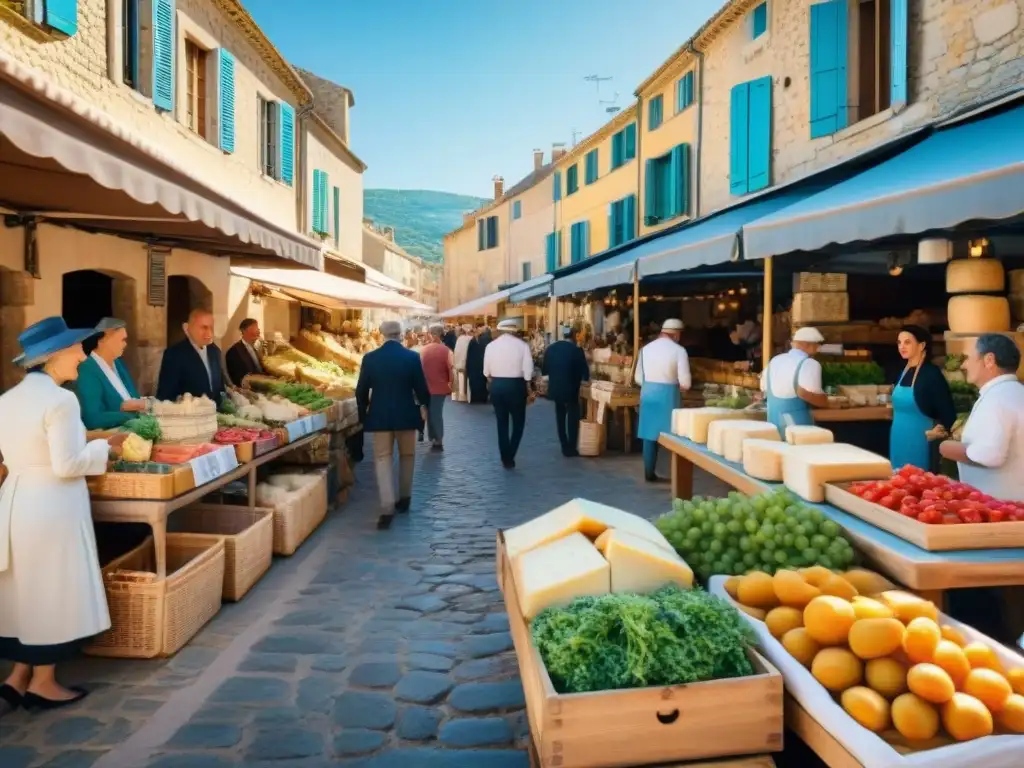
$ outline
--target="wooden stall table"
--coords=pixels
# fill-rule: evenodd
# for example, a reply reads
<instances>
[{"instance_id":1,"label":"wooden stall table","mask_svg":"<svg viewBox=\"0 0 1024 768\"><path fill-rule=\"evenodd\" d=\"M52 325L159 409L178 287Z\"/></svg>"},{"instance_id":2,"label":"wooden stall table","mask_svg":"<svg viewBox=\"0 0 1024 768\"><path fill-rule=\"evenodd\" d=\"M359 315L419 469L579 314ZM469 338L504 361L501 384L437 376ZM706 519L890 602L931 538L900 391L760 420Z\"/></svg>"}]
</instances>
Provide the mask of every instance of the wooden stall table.
<instances>
[{"instance_id":1,"label":"wooden stall table","mask_svg":"<svg viewBox=\"0 0 1024 768\"><path fill-rule=\"evenodd\" d=\"M256 480L258 468L312 442L320 433L318 432L304 437L253 459L205 484L177 497L164 500L118 499L91 499L92 518L95 522L118 523L140 523L148 525L152 530L158 579L166 578L166 544L167 520L170 514L195 502L230 483L243 477L248 477L248 509L254 509L256 505Z\"/></svg>"},{"instance_id":2,"label":"wooden stall table","mask_svg":"<svg viewBox=\"0 0 1024 768\"><path fill-rule=\"evenodd\" d=\"M815 423L839 423L863 421L892 421L892 406L865 406L863 407L841 408L812 409L812 415Z\"/></svg>"},{"instance_id":3,"label":"wooden stall table","mask_svg":"<svg viewBox=\"0 0 1024 768\"><path fill-rule=\"evenodd\" d=\"M601 424L602 449L606 446L607 436L603 416L600 412L601 403L607 409L622 412L623 436L623 448L625 453L631 453L633 432L633 409L639 408L641 390L616 384L614 389L605 389L601 387L602 382L591 382L582 384L580 389L581 409L586 420Z\"/></svg>"}]
</instances>

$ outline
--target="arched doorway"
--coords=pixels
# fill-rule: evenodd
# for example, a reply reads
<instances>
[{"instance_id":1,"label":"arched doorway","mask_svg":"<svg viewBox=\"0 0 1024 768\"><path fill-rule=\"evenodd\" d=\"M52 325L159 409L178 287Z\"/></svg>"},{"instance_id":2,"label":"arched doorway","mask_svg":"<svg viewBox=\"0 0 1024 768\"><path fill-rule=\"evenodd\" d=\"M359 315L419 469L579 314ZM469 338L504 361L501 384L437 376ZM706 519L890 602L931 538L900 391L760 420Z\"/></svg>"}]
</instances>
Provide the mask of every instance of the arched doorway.
<instances>
[{"instance_id":1,"label":"arched doorway","mask_svg":"<svg viewBox=\"0 0 1024 768\"><path fill-rule=\"evenodd\" d=\"M173 275L168 278L167 307L167 347L185 339L183 324L187 322L189 313L195 308L201 307L212 311L212 294L201 281L191 276L181 275Z\"/></svg>"},{"instance_id":2,"label":"arched doorway","mask_svg":"<svg viewBox=\"0 0 1024 768\"><path fill-rule=\"evenodd\" d=\"M102 318L114 316L113 299L113 278L100 272L91 270L81 270L65 273L62 278L62 315L69 328L93 328Z\"/></svg>"}]
</instances>

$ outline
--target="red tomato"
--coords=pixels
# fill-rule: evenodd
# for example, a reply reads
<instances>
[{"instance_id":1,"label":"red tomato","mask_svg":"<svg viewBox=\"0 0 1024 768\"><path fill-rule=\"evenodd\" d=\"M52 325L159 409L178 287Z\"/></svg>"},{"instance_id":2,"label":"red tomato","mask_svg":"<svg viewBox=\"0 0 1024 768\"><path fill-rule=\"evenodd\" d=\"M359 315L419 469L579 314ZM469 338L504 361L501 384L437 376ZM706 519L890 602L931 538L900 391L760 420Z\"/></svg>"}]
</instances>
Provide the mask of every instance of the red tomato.
<instances>
[{"instance_id":1,"label":"red tomato","mask_svg":"<svg viewBox=\"0 0 1024 768\"><path fill-rule=\"evenodd\" d=\"M1006 520L1006 512L1002 509L991 509L987 511L986 520L990 523L998 523Z\"/></svg>"},{"instance_id":2,"label":"red tomato","mask_svg":"<svg viewBox=\"0 0 1024 768\"><path fill-rule=\"evenodd\" d=\"M882 497L878 503L882 506L886 508L891 510L895 510L899 505L898 501L890 494Z\"/></svg>"},{"instance_id":3,"label":"red tomato","mask_svg":"<svg viewBox=\"0 0 1024 768\"><path fill-rule=\"evenodd\" d=\"M908 493L904 488L894 487L890 494L892 497L898 501L902 501L904 498L908 497Z\"/></svg>"},{"instance_id":4,"label":"red tomato","mask_svg":"<svg viewBox=\"0 0 1024 768\"><path fill-rule=\"evenodd\" d=\"M933 507L923 510L917 517L917 521L928 524L937 524L942 522L944 516Z\"/></svg>"},{"instance_id":5,"label":"red tomato","mask_svg":"<svg viewBox=\"0 0 1024 768\"><path fill-rule=\"evenodd\" d=\"M880 499L884 497L885 494L884 491L877 490L873 490L864 494L863 498L868 501L874 503L878 503Z\"/></svg>"},{"instance_id":6,"label":"red tomato","mask_svg":"<svg viewBox=\"0 0 1024 768\"><path fill-rule=\"evenodd\" d=\"M918 515L922 512L922 508L915 504L901 506L899 513L905 516L916 519Z\"/></svg>"},{"instance_id":7,"label":"red tomato","mask_svg":"<svg viewBox=\"0 0 1024 768\"><path fill-rule=\"evenodd\" d=\"M894 488L903 488L908 485L908 481L905 475L898 475L892 478L891 483Z\"/></svg>"},{"instance_id":8,"label":"red tomato","mask_svg":"<svg viewBox=\"0 0 1024 768\"><path fill-rule=\"evenodd\" d=\"M940 495L934 490L929 488L923 491L920 496L922 501L929 500L936 500L940 498Z\"/></svg>"},{"instance_id":9,"label":"red tomato","mask_svg":"<svg viewBox=\"0 0 1024 768\"><path fill-rule=\"evenodd\" d=\"M943 515L942 524L960 524L961 522L960 518L954 514L948 514Z\"/></svg>"},{"instance_id":10,"label":"red tomato","mask_svg":"<svg viewBox=\"0 0 1024 768\"><path fill-rule=\"evenodd\" d=\"M962 521L969 524L976 524L984 522L981 512L974 510L964 510L959 513L959 515Z\"/></svg>"},{"instance_id":11,"label":"red tomato","mask_svg":"<svg viewBox=\"0 0 1024 768\"><path fill-rule=\"evenodd\" d=\"M1017 508L1014 512L1011 513L1011 517L1013 521L1024 521L1024 509Z\"/></svg>"},{"instance_id":12,"label":"red tomato","mask_svg":"<svg viewBox=\"0 0 1024 768\"><path fill-rule=\"evenodd\" d=\"M979 491L973 490L968 494L968 499L972 501L982 501L983 495Z\"/></svg>"}]
</instances>

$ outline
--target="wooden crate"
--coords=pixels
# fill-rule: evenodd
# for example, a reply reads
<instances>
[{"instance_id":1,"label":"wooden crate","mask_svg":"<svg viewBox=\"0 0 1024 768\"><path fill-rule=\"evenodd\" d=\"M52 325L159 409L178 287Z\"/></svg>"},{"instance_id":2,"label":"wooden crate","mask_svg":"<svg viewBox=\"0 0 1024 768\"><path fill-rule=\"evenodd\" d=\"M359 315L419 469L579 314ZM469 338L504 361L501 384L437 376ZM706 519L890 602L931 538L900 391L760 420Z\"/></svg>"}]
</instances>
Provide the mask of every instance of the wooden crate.
<instances>
[{"instance_id":1,"label":"wooden crate","mask_svg":"<svg viewBox=\"0 0 1024 768\"><path fill-rule=\"evenodd\" d=\"M825 484L826 501L838 508L928 551L946 551L980 549L1024 548L1024 522L1011 522L947 525L922 523L859 497L849 491L850 483Z\"/></svg>"},{"instance_id":2,"label":"wooden crate","mask_svg":"<svg viewBox=\"0 0 1024 768\"><path fill-rule=\"evenodd\" d=\"M816 273L802 272L793 274L793 293L810 292L847 292L847 275L842 273Z\"/></svg>"},{"instance_id":3,"label":"wooden crate","mask_svg":"<svg viewBox=\"0 0 1024 768\"><path fill-rule=\"evenodd\" d=\"M95 498L111 499L164 500L172 499L194 489L195 483L192 468L187 465L181 465L168 474L122 473L109 472L99 476L87 478L87 485L90 495Z\"/></svg>"},{"instance_id":4,"label":"wooden crate","mask_svg":"<svg viewBox=\"0 0 1024 768\"><path fill-rule=\"evenodd\" d=\"M803 325L819 323L844 322L849 321L849 297L847 293L833 292L811 292L794 294L791 313L793 325Z\"/></svg>"},{"instance_id":5,"label":"wooden crate","mask_svg":"<svg viewBox=\"0 0 1024 768\"><path fill-rule=\"evenodd\" d=\"M663 763L648 768L775 768L775 761L768 755L753 756L706 760L681 762ZM535 746L531 743L528 748L529 764L531 768L544 768L541 762Z\"/></svg>"},{"instance_id":6,"label":"wooden crate","mask_svg":"<svg viewBox=\"0 0 1024 768\"><path fill-rule=\"evenodd\" d=\"M555 690L520 610L511 565L505 554L503 533L498 531L496 556L499 586L503 592L527 706L530 730L541 768L620 768L741 755L758 755L783 749L783 682L780 673L756 651L749 651L755 670L754 676L686 685L580 694L559 694Z\"/></svg>"}]
</instances>

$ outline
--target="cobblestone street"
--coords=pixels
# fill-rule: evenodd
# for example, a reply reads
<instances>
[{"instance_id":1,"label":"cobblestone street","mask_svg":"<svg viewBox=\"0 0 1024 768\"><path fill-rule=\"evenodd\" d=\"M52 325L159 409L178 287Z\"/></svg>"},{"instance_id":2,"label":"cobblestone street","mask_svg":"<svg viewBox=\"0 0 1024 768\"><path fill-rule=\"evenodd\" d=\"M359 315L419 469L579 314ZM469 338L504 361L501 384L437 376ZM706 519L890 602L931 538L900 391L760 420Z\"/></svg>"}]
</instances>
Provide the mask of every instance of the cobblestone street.
<instances>
[{"instance_id":1,"label":"cobblestone street","mask_svg":"<svg viewBox=\"0 0 1024 768\"><path fill-rule=\"evenodd\" d=\"M276 560L270 573L239 605L229 605L174 659L155 661L84 659L65 670L66 680L94 689L87 701L67 711L30 715L20 711L0 721L0 767L217 768L230 765L351 766L427 768L526 767L527 724L507 620L494 574L494 530L516 524L580 495L653 517L668 507L668 487L644 484L639 458L613 454L601 459L563 459L555 436L553 408L544 401L531 408L517 471L504 471L498 461L492 409L448 403L446 452L435 455L420 445L412 511L385 532L376 531L376 496L371 462L361 463L351 497L292 558ZM703 486L697 493L721 492L720 486Z\"/></svg>"}]
</instances>

